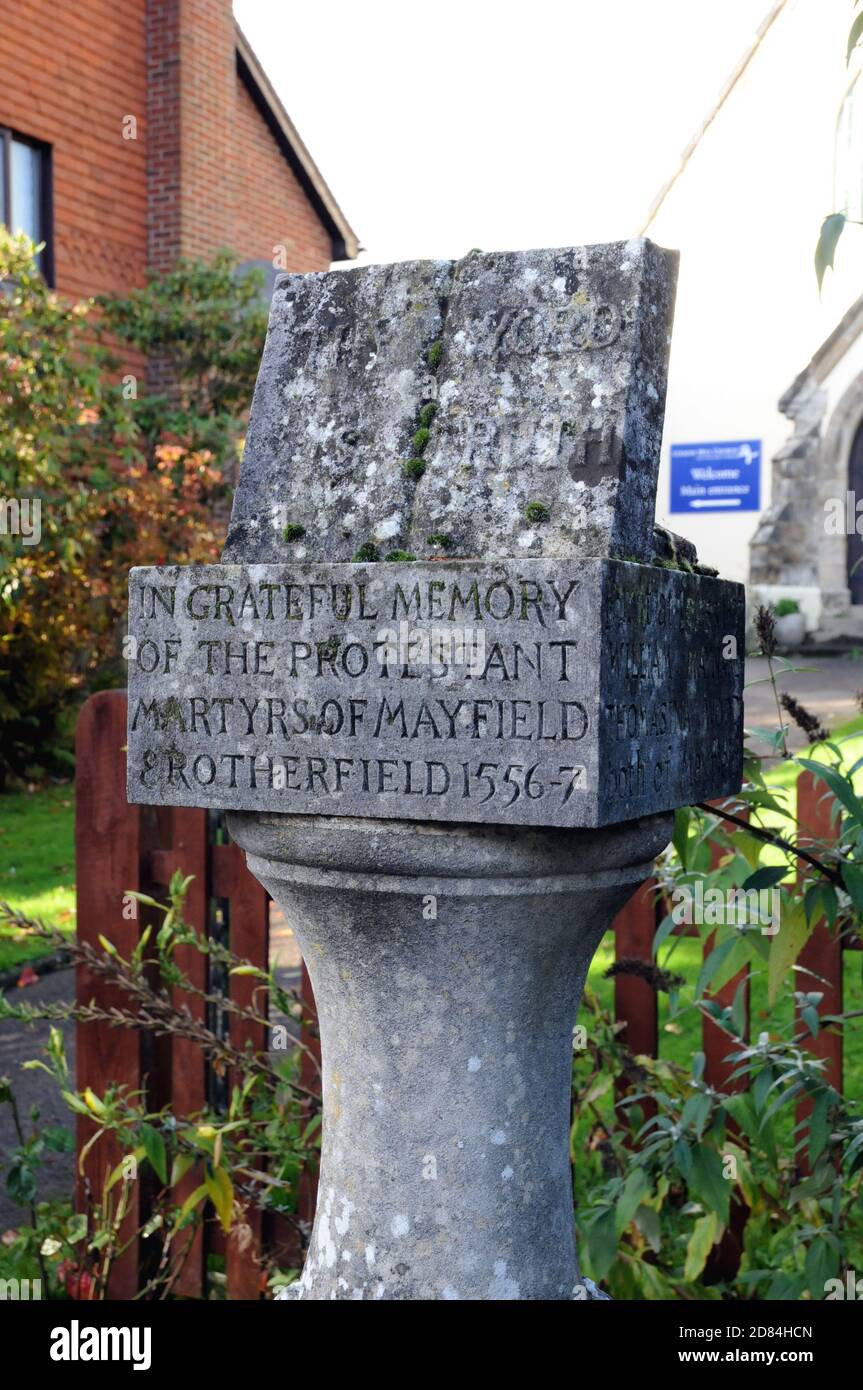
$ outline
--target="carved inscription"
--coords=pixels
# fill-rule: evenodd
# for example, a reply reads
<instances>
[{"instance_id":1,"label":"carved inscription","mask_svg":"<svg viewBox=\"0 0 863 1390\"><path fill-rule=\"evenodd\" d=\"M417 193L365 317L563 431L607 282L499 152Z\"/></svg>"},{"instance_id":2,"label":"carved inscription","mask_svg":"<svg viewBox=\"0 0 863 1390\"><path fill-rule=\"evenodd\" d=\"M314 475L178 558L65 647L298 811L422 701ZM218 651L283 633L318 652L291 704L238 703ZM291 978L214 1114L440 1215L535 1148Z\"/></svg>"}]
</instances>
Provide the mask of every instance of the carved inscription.
<instances>
[{"instance_id":1,"label":"carved inscription","mask_svg":"<svg viewBox=\"0 0 863 1390\"><path fill-rule=\"evenodd\" d=\"M733 680L706 716L686 699L694 644L659 640L657 625L698 618L675 582L689 577L603 561L576 566L544 560L510 561L480 568L469 563L287 566L217 566L134 570L130 581L129 794L131 801L326 814L558 825L595 824L624 797L638 809L639 796L671 806L679 798L680 747L697 744L701 761L692 768L702 795L720 793L721 769L714 750L704 745L705 723L719 742L736 727ZM612 584L608 573L631 570L646 575L647 590Z\"/></svg>"}]
</instances>

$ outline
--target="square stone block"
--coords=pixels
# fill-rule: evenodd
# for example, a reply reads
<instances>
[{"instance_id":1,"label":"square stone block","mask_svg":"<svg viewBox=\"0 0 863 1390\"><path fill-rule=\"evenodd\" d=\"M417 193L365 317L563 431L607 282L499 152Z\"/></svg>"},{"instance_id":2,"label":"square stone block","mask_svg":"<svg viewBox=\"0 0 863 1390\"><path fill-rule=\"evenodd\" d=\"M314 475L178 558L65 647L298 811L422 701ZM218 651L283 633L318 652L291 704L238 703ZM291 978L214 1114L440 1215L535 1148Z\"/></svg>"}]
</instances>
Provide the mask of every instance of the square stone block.
<instances>
[{"instance_id":1,"label":"square stone block","mask_svg":"<svg viewBox=\"0 0 863 1390\"><path fill-rule=\"evenodd\" d=\"M742 766L744 588L736 584L673 569L609 559L534 559L485 561L215 565L133 569L130 579L128 797L134 803L389 819L569 827L597 827L738 791Z\"/></svg>"}]
</instances>

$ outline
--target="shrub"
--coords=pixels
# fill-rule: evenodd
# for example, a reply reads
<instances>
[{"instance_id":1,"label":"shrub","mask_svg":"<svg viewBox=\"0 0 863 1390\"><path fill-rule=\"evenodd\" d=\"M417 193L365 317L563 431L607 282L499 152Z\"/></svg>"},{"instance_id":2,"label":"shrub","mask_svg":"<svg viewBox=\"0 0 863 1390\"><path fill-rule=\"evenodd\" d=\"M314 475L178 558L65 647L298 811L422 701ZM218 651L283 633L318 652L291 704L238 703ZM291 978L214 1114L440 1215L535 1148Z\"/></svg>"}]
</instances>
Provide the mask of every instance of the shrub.
<instances>
[{"instance_id":1,"label":"shrub","mask_svg":"<svg viewBox=\"0 0 863 1390\"><path fill-rule=\"evenodd\" d=\"M28 499L41 507L41 538L30 545L24 535L4 536L0 552L0 788L10 775L30 776L71 763L70 732L75 706L92 690L125 683L123 652L128 570L134 565L217 560L222 523L241 445L242 413L251 395L266 320L253 283L234 279L230 258L218 256L211 266L188 263L123 300L72 302L48 289L35 264L32 243L0 228L0 501ZM171 390L143 394L119 351L132 348L138 373L144 352L158 359Z\"/></svg>"}]
</instances>

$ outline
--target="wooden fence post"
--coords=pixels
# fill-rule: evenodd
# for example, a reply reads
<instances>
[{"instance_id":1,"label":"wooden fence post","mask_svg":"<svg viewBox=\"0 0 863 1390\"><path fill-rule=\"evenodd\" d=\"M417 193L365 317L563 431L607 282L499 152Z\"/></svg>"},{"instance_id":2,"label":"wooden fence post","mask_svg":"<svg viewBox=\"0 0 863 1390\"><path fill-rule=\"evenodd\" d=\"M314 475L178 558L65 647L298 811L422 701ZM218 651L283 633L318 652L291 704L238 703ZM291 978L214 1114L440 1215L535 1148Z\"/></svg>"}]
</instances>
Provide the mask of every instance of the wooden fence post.
<instances>
[{"instance_id":1,"label":"wooden fence post","mask_svg":"<svg viewBox=\"0 0 863 1390\"><path fill-rule=\"evenodd\" d=\"M614 1011L617 1020L627 1022L623 1039L632 1054L658 1056L658 1016L656 992L650 984L633 974L621 973L614 976ZM614 919L611 928L615 936L615 954L616 964L631 957L650 963L656 926L656 882L651 878L636 891Z\"/></svg>"},{"instance_id":2,"label":"wooden fence post","mask_svg":"<svg viewBox=\"0 0 863 1390\"><path fill-rule=\"evenodd\" d=\"M187 891L184 907L184 920L202 937L209 931L210 873L206 810L173 806L163 813L164 848L154 849L150 855L150 876L163 901L174 872L195 876ZM174 1116L181 1118L202 1110L207 1098L207 1062L201 1048L192 1041L174 1036L161 1058L168 1074L157 1079L165 1084L158 1087L160 1101L170 1103ZM181 1297L200 1298L205 1295L206 1279L203 1225L190 1229L189 1246L181 1271L174 1285L174 1293ZM193 946L179 946L175 953L176 964L194 987L203 991L208 988L208 958ZM172 992L173 1003L186 1008L196 1022L206 1023L205 1001L176 988ZM176 1201L182 1204L199 1182L193 1170L178 1182L172 1193Z\"/></svg>"},{"instance_id":3,"label":"wooden fence post","mask_svg":"<svg viewBox=\"0 0 863 1390\"><path fill-rule=\"evenodd\" d=\"M112 942L123 957L130 957L138 941L140 925L134 901L122 902L128 890L141 890L141 809L126 804L126 699L124 691L103 691L89 698L79 714L76 732L76 866L78 939L100 952L99 935ZM76 1025L76 1089L90 1088L100 1098L112 1082L136 1090L142 1087L141 1038L137 1032L99 1022ZM129 1184L129 1208L121 1229L121 1242L130 1246L113 1264L107 1292L112 1299L130 1300L138 1290L139 1241L133 1235L140 1224L141 1190L137 1179ZM105 1136L90 1149L78 1185L78 1205L81 1210L87 1192L98 1202L106 1177L125 1155L113 1137ZM124 996L101 976L80 965L76 972L76 999L107 1009L126 1002ZM77 1117L77 1153L94 1133L94 1125L84 1117ZM118 1183L112 1192L116 1202L122 1188Z\"/></svg>"},{"instance_id":4,"label":"wooden fence post","mask_svg":"<svg viewBox=\"0 0 863 1390\"><path fill-rule=\"evenodd\" d=\"M320 1093L321 1079L321 1049L317 1026L317 1014L313 990L306 966L304 961L302 967L300 990L302 1013L300 1040L307 1050L302 1053L300 1064L300 1083L309 1091ZM311 1225L316 1209L318 1176L316 1166L310 1163L305 1166L300 1176L298 1198L298 1215L300 1220Z\"/></svg>"},{"instance_id":5,"label":"wooden fence post","mask_svg":"<svg viewBox=\"0 0 863 1390\"><path fill-rule=\"evenodd\" d=\"M213 881L215 898L229 898L230 949L233 953L266 971L269 958L269 896L247 868L243 851L234 844L213 846ZM247 1209L245 1217L246 1231L233 1233L227 1243L226 1253L228 1297L233 1300L253 1300L261 1297L261 1259L263 1240L263 1213L259 1207ZM229 1024L230 1043L238 1050L250 1046L257 1051L266 1051L268 1047L268 1030L265 1026L231 1015ZM260 1013L268 1007L259 981L252 976L231 976L229 981L230 999L240 1007Z\"/></svg>"},{"instance_id":6,"label":"wooden fence post","mask_svg":"<svg viewBox=\"0 0 863 1390\"><path fill-rule=\"evenodd\" d=\"M843 1011L843 943L837 932L832 930L822 921L816 925L796 962L814 975L798 974L795 987L799 991L823 991L824 998L818 1012L837 1014ZM812 840L835 840L838 806L833 796L822 782L805 769L800 773L797 783L797 818L803 848L808 848ZM843 1065L843 1037L841 1027L820 1030L817 1038L810 1037L798 1010L797 1020L801 1031L806 1033L805 1047L816 1056L826 1060L825 1079L838 1090L842 1089ZM800 1102L797 1108L797 1121L804 1120L812 1110L808 1099Z\"/></svg>"},{"instance_id":7,"label":"wooden fence post","mask_svg":"<svg viewBox=\"0 0 863 1390\"><path fill-rule=\"evenodd\" d=\"M731 1080L736 1064L727 1060L729 1052L734 1051L731 1037L711 1018L705 1014L702 1018L702 1044L705 1055L705 1079L708 1084L719 1090L732 1093L745 1090L748 1084L745 1075ZM732 1006L738 989L742 984L744 988L744 1039L748 1038L750 1022L750 989L748 977L748 969L744 968L716 991L707 996L724 1008ZM711 933L704 943L703 953L705 960L715 948L715 934ZM712 868L716 868L724 853L714 843L711 847ZM748 807L737 813L748 818ZM726 802L716 802L717 814Z\"/></svg>"}]
</instances>

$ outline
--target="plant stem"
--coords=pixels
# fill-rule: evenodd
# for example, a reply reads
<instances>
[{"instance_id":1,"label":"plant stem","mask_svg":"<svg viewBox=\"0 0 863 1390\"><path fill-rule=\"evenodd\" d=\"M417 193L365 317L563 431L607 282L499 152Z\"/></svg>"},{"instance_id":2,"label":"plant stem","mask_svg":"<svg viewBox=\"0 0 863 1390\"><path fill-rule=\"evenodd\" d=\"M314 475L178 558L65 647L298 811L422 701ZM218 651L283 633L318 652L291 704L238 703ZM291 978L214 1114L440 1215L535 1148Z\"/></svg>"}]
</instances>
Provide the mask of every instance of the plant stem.
<instances>
[{"instance_id":1,"label":"plant stem","mask_svg":"<svg viewBox=\"0 0 863 1390\"><path fill-rule=\"evenodd\" d=\"M803 859L821 873L836 886L844 889L844 885L840 874L800 847L796 847L781 837L729 812L705 803L696 803L697 808L719 819L726 820L739 826L766 843L774 845L793 857Z\"/></svg>"}]
</instances>

